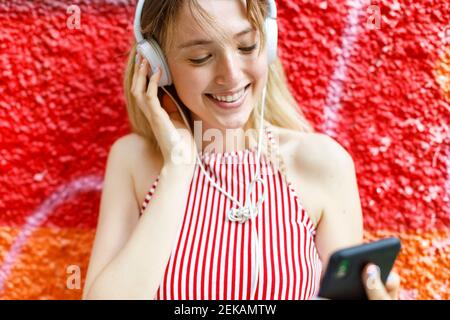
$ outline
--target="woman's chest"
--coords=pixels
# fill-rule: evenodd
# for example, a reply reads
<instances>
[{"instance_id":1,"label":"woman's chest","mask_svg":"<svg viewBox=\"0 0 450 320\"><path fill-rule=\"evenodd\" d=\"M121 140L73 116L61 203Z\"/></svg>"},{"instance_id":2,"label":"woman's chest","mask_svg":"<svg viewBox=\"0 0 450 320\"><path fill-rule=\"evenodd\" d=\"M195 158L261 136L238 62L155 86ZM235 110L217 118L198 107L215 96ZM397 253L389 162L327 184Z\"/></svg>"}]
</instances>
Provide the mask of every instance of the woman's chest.
<instances>
[{"instance_id":1,"label":"woman's chest","mask_svg":"<svg viewBox=\"0 0 450 320\"><path fill-rule=\"evenodd\" d=\"M159 299L249 299L254 289L258 299L307 299L316 294L321 268L320 260L314 242L315 228L305 211L281 174L275 171L265 170L262 179L265 183L257 183L253 197L254 203L260 199L264 199L258 210L257 216L244 223L235 222L227 218L228 209L233 205L233 201L208 183L200 170L195 168L185 211L179 225L178 235L157 294ZM228 168L216 171L214 177L221 176L220 183L234 197L242 197L250 179L238 166L221 166ZM148 186L154 178L150 177L142 186L140 204L147 193Z\"/></svg>"},{"instance_id":2,"label":"woman's chest","mask_svg":"<svg viewBox=\"0 0 450 320\"><path fill-rule=\"evenodd\" d=\"M304 171L293 163L286 161L286 181L291 183L291 187L288 191L288 186L283 182L267 177L268 190L273 194L282 193L292 193L296 197L311 219L313 224L316 226L321 217L323 205L324 204L319 181L312 179L308 172ZM159 170L155 171L144 164L147 163L143 161L134 166L132 174L134 183L134 192L137 205L141 208L149 192L152 188L155 181L157 179ZM234 180L238 180L245 175L243 173L241 176L237 175ZM238 190L234 190L235 196L239 196ZM200 179L194 182L198 184L199 182L206 183ZM231 182L227 188L231 189L233 184ZM213 194L213 192L209 192L209 196Z\"/></svg>"}]
</instances>

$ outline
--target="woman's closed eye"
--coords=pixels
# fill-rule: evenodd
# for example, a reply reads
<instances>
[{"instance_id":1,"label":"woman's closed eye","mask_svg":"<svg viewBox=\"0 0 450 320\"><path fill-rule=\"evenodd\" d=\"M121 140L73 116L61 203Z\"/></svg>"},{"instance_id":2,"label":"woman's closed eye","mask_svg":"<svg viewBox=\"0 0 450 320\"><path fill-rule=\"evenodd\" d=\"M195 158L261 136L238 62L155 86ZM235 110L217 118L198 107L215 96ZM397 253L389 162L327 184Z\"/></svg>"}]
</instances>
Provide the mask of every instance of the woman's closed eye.
<instances>
[{"instance_id":1,"label":"woman's closed eye","mask_svg":"<svg viewBox=\"0 0 450 320\"><path fill-rule=\"evenodd\" d=\"M245 54L249 54L253 52L257 47L258 43L255 43L254 45L247 47L243 47L237 48ZM203 58L195 59L189 59L190 62L197 65L205 63L212 55L211 54Z\"/></svg>"}]
</instances>

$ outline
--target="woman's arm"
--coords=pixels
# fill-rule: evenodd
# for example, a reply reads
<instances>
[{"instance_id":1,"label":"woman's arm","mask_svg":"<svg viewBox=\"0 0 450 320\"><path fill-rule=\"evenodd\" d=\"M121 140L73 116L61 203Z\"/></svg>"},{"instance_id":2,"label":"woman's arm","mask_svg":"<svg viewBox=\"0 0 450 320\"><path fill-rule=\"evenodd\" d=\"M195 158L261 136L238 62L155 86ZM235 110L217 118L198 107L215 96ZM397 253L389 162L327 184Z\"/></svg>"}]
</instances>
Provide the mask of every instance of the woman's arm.
<instances>
[{"instance_id":1,"label":"woman's arm","mask_svg":"<svg viewBox=\"0 0 450 320\"><path fill-rule=\"evenodd\" d=\"M363 226L362 211L358 189L356 174L353 160L348 152L332 138L321 134L317 143L322 144L324 163L322 167L324 182L323 189L326 195L323 213L318 225L316 236L316 245L323 264L323 271L325 271L331 254L337 250L363 243ZM396 273L391 272L384 287L380 277L379 270L376 266L368 264L364 269L361 275L361 279L365 288L369 300L392 299L399 299L400 285L400 278Z\"/></svg>"},{"instance_id":2,"label":"woman's arm","mask_svg":"<svg viewBox=\"0 0 450 320\"><path fill-rule=\"evenodd\" d=\"M131 178L129 172L125 173L124 154L131 152L130 148L120 144L114 146L111 150L108 159L95 242L83 295L83 299L153 299L159 286L175 240L178 225L183 215L187 199L188 191L193 171L185 166L166 166L161 171L158 186L141 218L137 222L137 206L132 190Z\"/></svg>"},{"instance_id":3,"label":"woman's arm","mask_svg":"<svg viewBox=\"0 0 450 320\"><path fill-rule=\"evenodd\" d=\"M323 154L321 158L323 160L321 177L323 184L323 190L325 199L322 216L319 222L316 235L316 245L325 270L330 256L335 251L347 247L363 243L363 228L362 211L358 189L354 163L349 153L338 143L333 139L325 135L319 135L317 141L321 145Z\"/></svg>"}]
</instances>

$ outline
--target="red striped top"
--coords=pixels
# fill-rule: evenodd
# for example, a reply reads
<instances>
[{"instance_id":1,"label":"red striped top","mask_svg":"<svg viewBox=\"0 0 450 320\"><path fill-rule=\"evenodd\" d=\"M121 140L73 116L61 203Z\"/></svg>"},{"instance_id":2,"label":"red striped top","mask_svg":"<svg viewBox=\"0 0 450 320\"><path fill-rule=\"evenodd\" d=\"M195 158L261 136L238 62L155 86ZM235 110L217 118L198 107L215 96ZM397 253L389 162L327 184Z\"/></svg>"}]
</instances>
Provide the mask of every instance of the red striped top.
<instances>
[{"instance_id":1,"label":"red striped top","mask_svg":"<svg viewBox=\"0 0 450 320\"><path fill-rule=\"evenodd\" d=\"M222 300L251 299L251 282L255 266L252 242L252 224L255 224L261 256L259 262L255 299L274 300L309 299L317 295L322 266L314 241L316 231L310 218L303 208L293 187L279 171L261 154L261 176L267 187L266 197L256 218L243 223L231 222L226 218L226 212L234 203L207 181L197 163L190 186L185 213L177 232L178 236L156 295L156 299L203 299ZM201 153L201 159L205 169L213 180L243 203L246 189L256 172L256 149L246 149L239 151L224 153ZM141 208L142 215L158 183L159 176L152 185ZM256 183L256 190L251 200L254 205L262 195L261 185ZM276 147L270 128L266 126L266 133L273 146Z\"/></svg>"}]
</instances>

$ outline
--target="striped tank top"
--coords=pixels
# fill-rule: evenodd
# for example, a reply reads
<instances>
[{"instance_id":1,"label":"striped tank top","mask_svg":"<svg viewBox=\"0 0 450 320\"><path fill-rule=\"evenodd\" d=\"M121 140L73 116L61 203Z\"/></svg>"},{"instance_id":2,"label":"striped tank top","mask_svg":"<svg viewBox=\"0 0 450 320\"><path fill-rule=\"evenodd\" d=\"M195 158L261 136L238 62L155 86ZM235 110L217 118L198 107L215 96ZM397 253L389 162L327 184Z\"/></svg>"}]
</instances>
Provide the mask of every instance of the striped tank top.
<instances>
[{"instance_id":1,"label":"striped tank top","mask_svg":"<svg viewBox=\"0 0 450 320\"><path fill-rule=\"evenodd\" d=\"M271 162L262 154L260 155L261 175L267 189L258 216L243 223L229 221L226 216L227 210L235 204L210 183L196 164L191 182L184 215L179 225L176 240L155 298L159 300L247 300L251 299L252 279L256 271L252 257L256 254L252 242L252 224L255 224L260 255L255 295L256 300L287 300L310 299L317 295L320 281L322 266L315 244L316 231L311 219L301 204L296 192L279 170L275 170ZM200 158L210 178L242 203L248 186L255 176L257 156L255 148L232 152L218 153L202 152ZM143 214L157 186L159 176L152 184L139 212ZM255 204L263 194L262 186L256 183L255 192L251 194L251 203ZM270 128L266 125L265 132L271 146L275 151L277 147Z\"/></svg>"}]
</instances>

